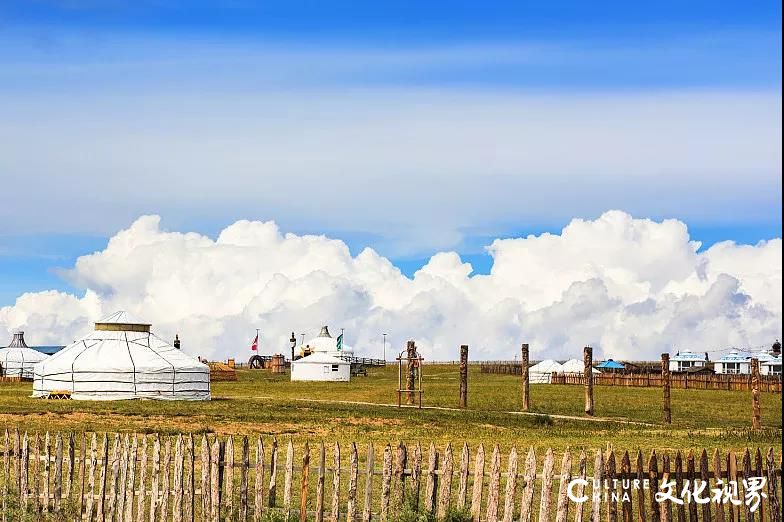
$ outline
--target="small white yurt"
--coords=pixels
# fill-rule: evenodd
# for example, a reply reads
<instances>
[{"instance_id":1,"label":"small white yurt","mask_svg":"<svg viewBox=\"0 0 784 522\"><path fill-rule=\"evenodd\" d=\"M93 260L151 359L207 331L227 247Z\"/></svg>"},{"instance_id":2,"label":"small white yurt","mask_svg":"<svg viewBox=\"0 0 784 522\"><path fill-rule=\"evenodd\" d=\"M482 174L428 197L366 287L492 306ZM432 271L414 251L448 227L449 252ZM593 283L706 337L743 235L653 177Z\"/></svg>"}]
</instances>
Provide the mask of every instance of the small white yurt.
<instances>
[{"instance_id":1,"label":"small white yurt","mask_svg":"<svg viewBox=\"0 0 784 522\"><path fill-rule=\"evenodd\" d=\"M18 331L13 333L13 337L11 343L5 348L0 349L0 375L10 377L20 377L23 379L32 379L34 365L48 358L49 356L27 346L24 337L24 331Z\"/></svg>"},{"instance_id":2,"label":"small white yurt","mask_svg":"<svg viewBox=\"0 0 784 522\"><path fill-rule=\"evenodd\" d=\"M552 373L562 373L562 367L558 362L548 359L538 363L535 365L529 368L529 382L536 384L549 384L551 381Z\"/></svg>"},{"instance_id":3,"label":"small white yurt","mask_svg":"<svg viewBox=\"0 0 784 522\"><path fill-rule=\"evenodd\" d=\"M561 365L561 369L558 373L583 374L584 372L584 362L578 359L570 359ZM599 374L600 372L594 368L592 368L592 374Z\"/></svg>"},{"instance_id":4,"label":"small white yurt","mask_svg":"<svg viewBox=\"0 0 784 522\"><path fill-rule=\"evenodd\" d=\"M95 324L95 331L61 350L46 360L36 365L34 370L33 397L63 396L78 400L113 400L136 399L180 400L210 400L210 371L208 366L164 341L150 332L150 324L133 319L125 312L117 312Z\"/></svg>"},{"instance_id":5,"label":"small white yurt","mask_svg":"<svg viewBox=\"0 0 784 522\"><path fill-rule=\"evenodd\" d=\"M317 381L346 382L350 381L351 371L351 367L350 362L332 356L321 352L316 352L308 356L297 360L291 363L291 381Z\"/></svg>"}]
</instances>

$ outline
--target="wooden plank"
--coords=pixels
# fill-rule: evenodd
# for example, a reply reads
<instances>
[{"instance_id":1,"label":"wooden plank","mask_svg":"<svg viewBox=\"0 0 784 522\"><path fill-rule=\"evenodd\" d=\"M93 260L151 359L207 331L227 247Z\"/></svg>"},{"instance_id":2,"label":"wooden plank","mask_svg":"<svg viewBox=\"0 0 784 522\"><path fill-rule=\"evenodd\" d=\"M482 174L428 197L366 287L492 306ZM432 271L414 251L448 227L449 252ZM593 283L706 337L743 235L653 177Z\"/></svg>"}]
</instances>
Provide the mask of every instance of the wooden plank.
<instances>
[{"instance_id":1,"label":"wooden plank","mask_svg":"<svg viewBox=\"0 0 784 522\"><path fill-rule=\"evenodd\" d=\"M160 447L160 436L156 433L153 437L152 462L151 481L151 491L149 513L149 522L157 522L156 514L158 509L159 499L160 469L161 462Z\"/></svg>"},{"instance_id":2,"label":"wooden plank","mask_svg":"<svg viewBox=\"0 0 784 522\"><path fill-rule=\"evenodd\" d=\"M782 505L781 500L779 497L779 489L777 484L776 463L773 448L770 448L767 453L766 458L766 470L768 494L768 499L770 518L770 522L781 522L781 509Z\"/></svg>"},{"instance_id":3,"label":"wooden plank","mask_svg":"<svg viewBox=\"0 0 784 522\"><path fill-rule=\"evenodd\" d=\"M752 476L751 456L748 448L746 448L743 457L742 461L743 469L743 476L744 478ZM745 522L753 522L757 519L755 518L756 513L751 511L751 507L750 503L744 502L745 514ZM746 491L744 486L742 495L740 494L741 499L744 499Z\"/></svg>"},{"instance_id":4,"label":"wooden plank","mask_svg":"<svg viewBox=\"0 0 784 522\"><path fill-rule=\"evenodd\" d=\"M567 522L569 505L570 501L567 495L567 491L568 485L572 478L571 471L572 458L569 448L566 448L562 460L562 464L560 473L560 477L556 516L556 522Z\"/></svg>"},{"instance_id":5,"label":"wooden plank","mask_svg":"<svg viewBox=\"0 0 784 522\"><path fill-rule=\"evenodd\" d=\"M479 522L481 517L482 498L485 463L485 454L483 444L480 444L477 450L474 462L473 485L472 491L471 506L470 510L473 522Z\"/></svg>"},{"instance_id":6,"label":"wooden plank","mask_svg":"<svg viewBox=\"0 0 784 522\"><path fill-rule=\"evenodd\" d=\"M332 492L330 518L331 522L339 522L340 492L340 478L341 464L340 447L338 442L335 442L333 452L333 473Z\"/></svg>"},{"instance_id":7,"label":"wooden plank","mask_svg":"<svg viewBox=\"0 0 784 522\"><path fill-rule=\"evenodd\" d=\"M208 521L211 513L211 474L210 444L206 434L203 434L200 447L201 467L201 508L201 521Z\"/></svg>"},{"instance_id":8,"label":"wooden plank","mask_svg":"<svg viewBox=\"0 0 784 522\"><path fill-rule=\"evenodd\" d=\"M710 475L707 452L704 448L700 456L700 478L706 486L705 487L705 492L703 495L704 498L710 498ZM711 505L710 501L705 503L701 504L702 516L702 520L714 520L711 510Z\"/></svg>"},{"instance_id":9,"label":"wooden plank","mask_svg":"<svg viewBox=\"0 0 784 522\"><path fill-rule=\"evenodd\" d=\"M611 448L606 459L606 477L609 484L609 489L607 492L607 518L608 522L617 522L617 503L612 496L616 493L616 489L614 482L616 479L616 461L614 452Z\"/></svg>"},{"instance_id":10,"label":"wooden plank","mask_svg":"<svg viewBox=\"0 0 784 522\"><path fill-rule=\"evenodd\" d=\"M521 503L520 520L523 522L530 522L533 510L533 501L536 484L536 458L534 448L530 446L526 461L526 466L524 474L524 482Z\"/></svg>"},{"instance_id":11,"label":"wooden plank","mask_svg":"<svg viewBox=\"0 0 784 522\"><path fill-rule=\"evenodd\" d=\"M684 478L683 469L683 463L681 451L677 451L675 459L675 473L676 491L678 494L682 491ZM686 515L685 506L679 503L675 509L678 522L686 522Z\"/></svg>"},{"instance_id":12,"label":"wooden plank","mask_svg":"<svg viewBox=\"0 0 784 522\"><path fill-rule=\"evenodd\" d=\"M221 440L216 436L211 445L210 452L210 510L209 519L213 522L220 522L221 512L221 498L220 494L221 484L220 480L221 462Z\"/></svg>"},{"instance_id":13,"label":"wooden plank","mask_svg":"<svg viewBox=\"0 0 784 522\"><path fill-rule=\"evenodd\" d=\"M248 436L243 436L242 440L240 476L239 510L238 517L240 521L246 521L248 517L248 488L249 478L250 456Z\"/></svg>"},{"instance_id":14,"label":"wooden plank","mask_svg":"<svg viewBox=\"0 0 784 522\"><path fill-rule=\"evenodd\" d=\"M641 487L637 489L637 522L647 522L646 511L646 494L644 489ZM636 457L636 480L638 480L640 485L647 478L644 466L643 456L641 450L638 449Z\"/></svg>"},{"instance_id":15,"label":"wooden plank","mask_svg":"<svg viewBox=\"0 0 784 522\"><path fill-rule=\"evenodd\" d=\"M173 491L172 518L173 522L182 522L183 512L183 497L184 493L183 488L184 464L184 444L182 435L178 434L176 439L175 446L173 480Z\"/></svg>"},{"instance_id":16,"label":"wooden plank","mask_svg":"<svg viewBox=\"0 0 784 522\"><path fill-rule=\"evenodd\" d=\"M734 451L729 451L727 457L727 470L728 480L730 483L735 482L735 484L739 484L738 479L737 459ZM740 507L730 503L727 505L728 511L728 518L729 522L740 522ZM740 493L740 485L738 485L738 493Z\"/></svg>"},{"instance_id":17,"label":"wooden plank","mask_svg":"<svg viewBox=\"0 0 784 522\"><path fill-rule=\"evenodd\" d=\"M325 485L326 463L326 455L325 446L322 440L319 445L319 458L318 473L316 493L316 522L323 522L324 510L324 497Z\"/></svg>"},{"instance_id":18,"label":"wooden plank","mask_svg":"<svg viewBox=\"0 0 784 522\"><path fill-rule=\"evenodd\" d=\"M765 476L763 469L761 449L757 446L755 454L754 477L761 477ZM765 508L765 502L761 500L758 507L757 512L757 516L760 521L764 521L766 509Z\"/></svg>"},{"instance_id":19,"label":"wooden plank","mask_svg":"<svg viewBox=\"0 0 784 522\"><path fill-rule=\"evenodd\" d=\"M394 485L392 497L393 506L396 512L400 512L402 511L405 498L405 471L407 464L407 449L401 440L398 445L395 452L394 473Z\"/></svg>"},{"instance_id":20,"label":"wooden plank","mask_svg":"<svg viewBox=\"0 0 784 522\"><path fill-rule=\"evenodd\" d=\"M631 465L628 451L625 451L621 461L621 470L622 476L626 479L621 481L622 487L621 507L622 509L622 520L625 522L631 522L633 515L633 506L632 497L631 482L628 478L631 474Z\"/></svg>"},{"instance_id":21,"label":"wooden plank","mask_svg":"<svg viewBox=\"0 0 784 522\"><path fill-rule=\"evenodd\" d=\"M605 478L604 473L604 460L602 450L597 450L594 465L594 478L592 486L592 497L591 514L590 518L591 522L601 522L601 497L603 496L603 492L601 486L597 489L596 484L602 484Z\"/></svg>"},{"instance_id":22,"label":"wooden plank","mask_svg":"<svg viewBox=\"0 0 784 522\"><path fill-rule=\"evenodd\" d=\"M79 514L84 513L85 491L85 485L86 473L85 473L87 449L87 438L86 433L82 433L80 449L79 467L79 471L77 479L80 479L79 500Z\"/></svg>"},{"instance_id":23,"label":"wooden plank","mask_svg":"<svg viewBox=\"0 0 784 522\"><path fill-rule=\"evenodd\" d=\"M276 507L277 476L278 466L278 445L277 438L273 438L270 454L270 479L268 487L268 507Z\"/></svg>"},{"instance_id":24,"label":"wooden plank","mask_svg":"<svg viewBox=\"0 0 784 522\"><path fill-rule=\"evenodd\" d=\"M444 464L442 470L439 488L437 511L437 518L440 519L444 517L451 501L452 484L454 467L452 443L448 443L445 451Z\"/></svg>"},{"instance_id":25,"label":"wooden plank","mask_svg":"<svg viewBox=\"0 0 784 522\"><path fill-rule=\"evenodd\" d=\"M91 440L90 453L90 458L88 470L88 485L85 511L87 520L91 522L92 518L94 505L95 485L95 471L97 460L97 453L98 449L97 442L97 434L93 432Z\"/></svg>"},{"instance_id":26,"label":"wooden plank","mask_svg":"<svg viewBox=\"0 0 784 522\"><path fill-rule=\"evenodd\" d=\"M117 483L119 479L120 457L121 445L120 436L116 433L114 437L114 441L110 464L111 464L109 480L109 486L107 508L107 519L110 521L114 520L117 504Z\"/></svg>"},{"instance_id":27,"label":"wooden plank","mask_svg":"<svg viewBox=\"0 0 784 522\"><path fill-rule=\"evenodd\" d=\"M651 517L655 520L660 520L660 503L656 501L655 494L659 491L658 470L658 459L655 450L653 450L649 459L648 465L649 477L649 494Z\"/></svg>"},{"instance_id":28,"label":"wooden plank","mask_svg":"<svg viewBox=\"0 0 784 522\"><path fill-rule=\"evenodd\" d=\"M124 513L123 522L133 522L133 510L135 490L136 466L138 447L138 438L136 434L133 434L130 438L130 448L128 456L128 467L125 490Z\"/></svg>"},{"instance_id":29,"label":"wooden plank","mask_svg":"<svg viewBox=\"0 0 784 522\"><path fill-rule=\"evenodd\" d=\"M117 495L117 507L116 512L118 521L122 521L125 510L125 504L127 489L127 482L128 468L130 464L129 460L130 456L130 439L128 434L124 435L120 462L119 479L119 483Z\"/></svg>"},{"instance_id":30,"label":"wooden plank","mask_svg":"<svg viewBox=\"0 0 784 522\"><path fill-rule=\"evenodd\" d=\"M712 459L712 470L718 487L718 481L722 479L723 475L721 457L718 449L715 449ZM725 507L723 503L719 503L714 507L715 511L715 520L718 522L725 522ZM670 471L666 467L665 472Z\"/></svg>"},{"instance_id":31,"label":"wooden plank","mask_svg":"<svg viewBox=\"0 0 784 522\"><path fill-rule=\"evenodd\" d=\"M227 435L225 445L225 463L223 467L223 489L221 497L222 503L226 506L226 510L228 514L228 520L233 520L235 515L234 492L234 450L233 435Z\"/></svg>"},{"instance_id":32,"label":"wooden plank","mask_svg":"<svg viewBox=\"0 0 784 522\"><path fill-rule=\"evenodd\" d=\"M347 522L354 522L356 518L357 493L358 477L358 455L356 443L352 442L351 446L350 457L349 479L347 503Z\"/></svg>"},{"instance_id":33,"label":"wooden plank","mask_svg":"<svg viewBox=\"0 0 784 522\"><path fill-rule=\"evenodd\" d=\"M186 466L188 471L185 482L185 496L188 500L185 500L184 518L185 522L194 522L196 509L195 482L195 442L193 432L187 437Z\"/></svg>"},{"instance_id":34,"label":"wooden plank","mask_svg":"<svg viewBox=\"0 0 784 522\"><path fill-rule=\"evenodd\" d=\"M63 439L61 433L57 432L55 439L55 465L54 476L53 499L53 509L55 513L59 513L61 510L61 506L63 486L62 482L63 480ZM6 445L8 444L8 440L6 438Z\"/></svg>"},{"instance_id":35,"label":"wooden plank","mask_svg":"<svg viewBox=\"0 0 784 522\"><path fill-rule=\"evenodd\" d=\"M2 521L6 522L6 516L7 508L6 504L8 495L10 476L10 458L11 448L10 435L8 430L6 427L5 432L3 458L3 479L2 502Z\"/></svg>"},{"instance_id":36,"label":"wooden plank","mask_svg":"<svg viewBox=\"0 0 784 522\"><path fill-rule=\"evenodd\" d=\"M662 457L662 483L670 482L672 479L670 475L670 458L668 453L665 453ZM661 522L672 522L672 502L667 502L660 505ZM641 495L640 502L644 505L644 500ZM654 494L654 500L655 498L655 492Z\"/></svg>"},{"instance_id":37,"label":"wooden plank","mask_svg":"<svg viewBox=\"0 0 784 522\"><path fill-rule=\"evenodd\" d=\"M542 488L540 500L539 521L542 522L549 522L551 517L551 492L553 479L554 461L554 455L551 447L547 449L543 466L542 481Z\"/></svg>"},{"instance_id":38,"label":"wooden plank","mask_svg":"<svg viewBox=\"0 0 784 522\"><path fill-rule=\"evenodd\" d=\"M389 516L390 494L390 490L392 470L392 458L390 445L386 445L383 455L382 474L381 503L380 504L380 519L382 522L388 520Z\"/></svg>"},{"instance_id":39,"label":"wooden plank","mask_svg":"<svg viewBox=\"0 0 784 522\"><path fill-rule=\"evenodd\" d=\"M294 464L294 449L292 440L290 437L287 446L286 459L284 477L283 506L286 519L288 520L291 515L292 497L293 468Z\"/></svg>"},{"instance_id":40,"label":"wooden plank","mask_svg":"<svg viewBox=\"0 0 784 522\"><path fill-rule=\"evenodd\" d=\"M41 462L40 447L40 440L39 435L36 431L34 438L33 445L33 453L32 486L32 491L34 511L36 515L41 512L40 485L40 466Z\"/></svg>"},{"instance_id":41,"label":"wooden plank","mask_svg":"<svg viewBox=\"0 0 784 522\"><path fill-rule=\"evenodd\" d=\"M265 452L262 438L259 434L257 438L255 468L254 485L255 489L254 506L254 521L259 522L262 516L264 503L263 502L264 476L265 473L264 468Z\"/></svg>"},{"instance_id":42,"label":"wooden plank","mask_svg":"<svg viewBox=\"0 0 784 522\"><path fill-rule=\"evenodd\" d=\"M12 467L13 481L16 487L16 492L21 494L21 455L20 451L21 441L20 433L17 426L14 430L13 441L14 446Z\"/></svg>"},{"instance_id":43,"label":"wooden plank","mask_svg":"<svg viewBox=\"0 0 784 522\"><path fill-rule=\"evenodd\" d=\"M145 517L145 509L147 480L148 456L148 438L146 434L143 434L141 438L142 442L141 457L139 468L139 491L137 499L136 522L143 522Z\"/></svg>"},{"instance_id":44,"label":"wooden plank","mask_svg":"<svg viewBox=\"0 0 784 522\"><path fill-rule=\"evenodd\" d=\"M581 480L585 481L587 477L587 457L583 449L580 454L578 469L578 476ZM584 507L585 503L575 503L574 507L575 511L574 522L582 522L583 520ZM584 483L578 483L575 489L575 494L578 499L583 496L585 489Z\"/></svg>"},{"instance_id":45,"label":"wooden plank","mask_svg":"<svg viewBox=\"0 0 784 522\"><path fill-rule=\"evenodd\" d=\"M690 449L686 459L687 463L687 478L692 486L697 477L696 473L695 458L693 451ZM688 505L688 514L690 522L697 522L698 518L698 511L696 502L690 502Z\"/></svg>"},{"instance_id":46,"label":"wooden plank","mask_svg":"<svg viewBox=\"0 0 784 522\"><path fill-rule=\"evenodd\" d=\"M28 485L29 473L28 469L29 465L29 441L27 432L25 431L21 442L20 455L20 488L19 486L20 501L24 510L26 510L28 505Z\"/></svg>"},{"instance_id":47,"label":"wooden plank","mask_svg":"<svg viewBox=\"0 0 784 522\"><path fill-rule=\"evenodd\" d=\"M362 522L370 522L372 515L372 504L373 482L374 460L374 450L372 441L368 443L368 452L366 460L365 485L363 509ZM319 519L317 522L321 522Z\"/></svg>"},{"instance_id":48,"label":"wooden plank","mask_svg":"<svg viewBox=\"0 0 784 522\"><path fill-rule=\"evenodd\" d=\"M103 522L105 519L107 480L109 473L109 468L110 464L109 459L109 444L108 433L104 433L102 444L101 457L101 465L99 483L97 509L96 517L99 522Z\"/></svg>"},{"instance_id":49,"label":"wooden plank","mask_svg":"<svg viewBox=\"0 0 784 522\"><path fill-rule=\"evenodd\" d=\"M467 443L464 442L461 454L461 458L459 476L459 481L457 499L457 505L458 509L464 509L466 505L470 458L469 449Z\"/></svg>"},{"instance_id":50,"label":"wooden plank","mask_svg":"<svg viewBox=\"0 0 784 522\"><path fill-rule=\"evenodd\" d=\"M422 453L421 446L418 441L414 451L414 460L412 468L412 477L410 491L411 489L412 505L414 511L419 511L419 502L422 471Z\"/></svg>"},{"instance_id":51,"label":"wooden plank","mask_svg":"<svg viewBox=\"0 0 784 522\"><path fill-rule=\"evenodd\" d=\"M434 444L431 442L429 447L428 466L426 481L425 502L424 508L427 513L434 513L436 486L437 482L436 471L438 463L438 455Z\"/></svg>"},{"instance_id":52,"label":"wooden plank","mask_svg":"<svg viewBox=\"0 0 784 522\"><path fill-rule=\"evenodd\" d=\"M48 430L45 435L43 457L43 491L42 513L49 513L50 493L51 471L50 466L51 460L50 435Z\"/></svg>"},{"instance_id":53,"label":"wooden plank","mask_svg":"<svg viewBox=\"0 0 784 522\"><path fill-rule=\"evenodd\" d=\"M512 522L514 517L515 503L517 488L518 464L518 457L516 447L513 446L508 457L507 474L506 478L504 504L503 519L504 522Z\"/></svg>"},{"instance_id":54,"label":"wooden plank","mask_svg":"<svg viewBox=\"0 0 784 522\"><path fill-rule=\"evenodd\" d=\"M159 520L169 520L168 511L170 490L171 486L170 478L171 474L171 437L165 437L163 461L161 467L161 480L159 485L161 492L161 496L159 510Z\"/></svg>"},{"instance_id":55,"label":"wooden plank","mask_svg":"<svg viewBox=\"0 0 784 522\"><path fill-rule=\"evenodd\" d=\"M491 466L486 513L486 520L489 522L497 522L498 516L500 493L500 480L501 476L500 455L500 448L496 443L491 459Z\"/></svg>"},{"instance_id":56,"label":"wooden plank","mask_svg":"<svg viewBox=\"0 0 784 522\"><path fill-rule=\"evenodd\" d=\"M307 517L308 507L308 494L310 465L310 451L308 442L306 441L303 449L302 472L300 484L300 497L299 518L300 522L305 522Z\"/></svg>"}]
</instances>

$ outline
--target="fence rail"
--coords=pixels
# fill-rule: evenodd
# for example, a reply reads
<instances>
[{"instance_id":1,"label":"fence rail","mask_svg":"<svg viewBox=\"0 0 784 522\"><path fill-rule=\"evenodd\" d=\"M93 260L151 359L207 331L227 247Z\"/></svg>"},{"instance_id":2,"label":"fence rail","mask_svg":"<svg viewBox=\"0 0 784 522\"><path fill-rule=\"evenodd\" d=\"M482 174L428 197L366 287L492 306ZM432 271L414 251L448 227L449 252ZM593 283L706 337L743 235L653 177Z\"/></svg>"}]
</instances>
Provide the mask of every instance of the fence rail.
<instances>
[{"instance_id":1,"label":"fence rail","mask_svg":"<svg viewBox=\"0 0 784 522\"><path fill-rule=\"evenodd\" d=\"M592 453L529 449L519 454L515 447L503 456L499 446L453 447L389 445L379 448L349 444L280 444L275 438L224 437L187 434L173 435L23 433L6 430L3 442L2 497L3 519L20 520L26 512L38 518L54 517L86 520L139 522L171 520L176 521L260 520L271 514L283 515L285 520L348 521L391 520L406 508L442 520L452 508L465 509L474 521L626 520L655 521L690 520L781 521L781 458L773 450L747 449L741 453L700 450L687 452L642 454L609 448ZM715 503L659 504L654 497L663 482L674 480L676 494L696 480L708 481L704 496L713 488L722 487L718 480L737 482L740 505ZM742 501L755 491L751 477L765 477L758 511ZM582 503L568 501L567 488L572 477L586 480L571 492L589 500ZM635 488L635 480L649 482L649 489Z\"/></svg>"},{"instance_id":2,"label":"fence rail","mask_svg":"<svg viewBox=\"0 0 784 522\"><path fill-rule=\"evenodd\" d=\"M752 375L731 375L727 374L697 375L670 373L671 388L693 389L751 391ZM662 387L663 381L661 373L634 374L607 373L605 374L593 374L593 385L641 387ZM776 393L781 393L782 389L781 376L760 376L759 383L760 391ZM553 384L565 384L584 385L584 378L583 374L562 373L554 373L549 381Z\"/></svg>"}]
</instances>

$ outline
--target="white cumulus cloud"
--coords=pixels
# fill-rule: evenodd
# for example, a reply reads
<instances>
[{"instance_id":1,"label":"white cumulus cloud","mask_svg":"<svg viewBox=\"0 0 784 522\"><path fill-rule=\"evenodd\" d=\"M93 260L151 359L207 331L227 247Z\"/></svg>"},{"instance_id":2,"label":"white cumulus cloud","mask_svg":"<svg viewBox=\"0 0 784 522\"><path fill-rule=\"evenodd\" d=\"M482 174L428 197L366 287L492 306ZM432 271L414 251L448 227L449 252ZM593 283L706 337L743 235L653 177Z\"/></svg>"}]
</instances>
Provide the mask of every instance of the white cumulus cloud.
<instances>
[{"instance_id":1,"label":"white cumulus cloud","mask_svg":"<svg viewBox=\"0 0 784 522\"><path fill-rule=\"evenodd\" d=\"M645 360L674 349L714 350L732 346L760 346L782 335L782 257L781 238L751 246L723 242L701 252L682 221L637 219L621 211L608 211L595 220L573 219L560 233L496 240L487 248L494 261L489 275L472 275L472 267L453 252L439 252L411 278L404 276L390 261L369 248L353 257L345 243L323 236L286 234L273 222L239 221L222 230L216 240L200 234L165 231L158 216L143 216L112 237L104 250L82 257L62 275L85 293L80 297L53 291L23 294L10 306L0 308L0 330L26 329L31 343L67 343L90 330L92 321L115 310L123 308L153 323L155 331L169 339L179 332L185 350L211 358L244 357L257 327L262 330L262 350L268 353L286 351L291 331L315 335L321 323L345 329L347 340L361 355L380 356L382 333L389 333L388 356L401 349L406 339L415 339L428 359L456 359L459 345L468 342L474 359L512 359L523 341L530 344L535 357L569 358L579 355L583 346L594 345L598 356Z\"/></svg>"}]
</instances>

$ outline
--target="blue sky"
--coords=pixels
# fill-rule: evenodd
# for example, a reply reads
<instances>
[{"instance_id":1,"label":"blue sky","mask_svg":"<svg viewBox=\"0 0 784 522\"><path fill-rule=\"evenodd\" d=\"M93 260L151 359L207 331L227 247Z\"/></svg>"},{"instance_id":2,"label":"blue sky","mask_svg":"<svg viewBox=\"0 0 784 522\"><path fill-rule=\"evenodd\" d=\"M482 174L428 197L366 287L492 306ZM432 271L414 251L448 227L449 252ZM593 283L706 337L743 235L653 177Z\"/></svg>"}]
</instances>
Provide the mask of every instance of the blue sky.
<instances>
[{"instance_id":1,"label":"blue sky","mask_svg":"<svg viewBox=\"0 0 784 522\"><path fill-rule=\"evenodd\" d=\"M591 218L616 207L640 217L681 219L689 225L692 237L706 245L725 239L748 243L781 236L781 8L778 2L535 2L262 2L222 2L42 0L4 3L0 7L0 175L7 193L0 215L0 305L9 304L23 291L70 288L55 273L82 255L104 247L108 238L143 213L161 214L165 226L213 235L237 219L275 219L285 231L326 234L346 241L355 252L372 245L410 275L435 251L458 250L480 273L488 271L491 259L481 250L495 238L558 231L573 217Z\"/></svg>"}]
</instances>

